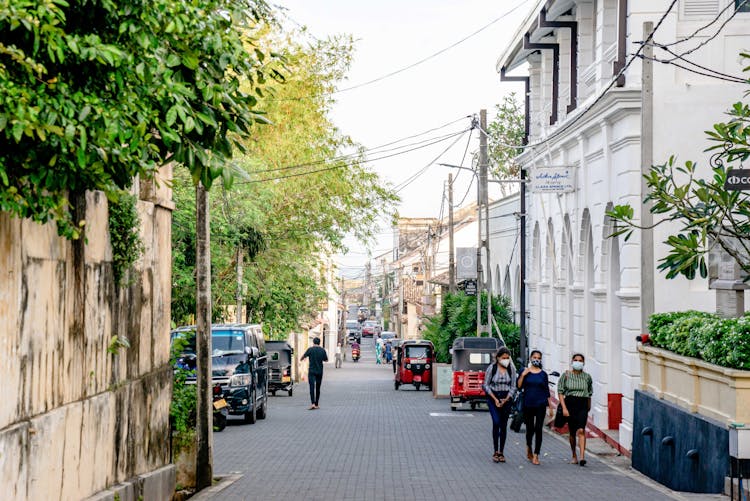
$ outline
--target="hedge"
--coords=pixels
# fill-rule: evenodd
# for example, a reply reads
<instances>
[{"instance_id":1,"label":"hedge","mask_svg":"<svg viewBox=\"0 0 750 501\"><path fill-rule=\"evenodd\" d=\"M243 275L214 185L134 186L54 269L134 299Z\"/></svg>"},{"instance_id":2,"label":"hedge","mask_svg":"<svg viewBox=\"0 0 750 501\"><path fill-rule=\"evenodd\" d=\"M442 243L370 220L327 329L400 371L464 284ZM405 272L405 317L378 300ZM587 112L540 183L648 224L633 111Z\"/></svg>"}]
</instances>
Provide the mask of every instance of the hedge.
<instances>
[{"instance_id":1,"label":"hedge","mask_svg":"<svg viewBox=\"0 0 750 501\"><path fill-rule=\"evenodd\" d=\"M695 311L685 311L653 314L649 320L649 329L651 343L655 346L686 356L702 359L710 363L729 368L750 370L750 317L746 316L726 319L710 313Z\"/></svg>"}]
</instances>

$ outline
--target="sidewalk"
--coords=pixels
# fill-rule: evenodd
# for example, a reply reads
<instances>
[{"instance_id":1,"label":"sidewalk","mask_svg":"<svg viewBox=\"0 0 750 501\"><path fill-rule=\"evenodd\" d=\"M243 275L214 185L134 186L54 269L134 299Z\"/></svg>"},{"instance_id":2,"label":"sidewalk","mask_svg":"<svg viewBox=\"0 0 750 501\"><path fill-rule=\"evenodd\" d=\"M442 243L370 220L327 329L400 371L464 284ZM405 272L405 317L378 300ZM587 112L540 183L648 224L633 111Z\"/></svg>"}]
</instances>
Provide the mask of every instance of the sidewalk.
<instances>
[{"instance_id":1,"label":"sidewalk","mask_svg":"<svg viewBox=\"0 0 750 501\"><path fill-rule=\"evenodd\" d=\"M616 498L623 500L726 499L719 496L685 496L671 492L630 469L628 459L604 454L612 451L601 439L590 440L592 452L599 452L603 457L590 456L587 467L567 464L570 452L565 438L545 433L540 467L526 461L524 436L510 431L505 451L507 464L492 463L491 422L487 411L450 411L447 400L435 400L429 392L403 388L394 392L392 366L375 364L371 344L363 341L363 359L356 363L349 360L339 369L326 365L319 410L308 411L309 401L306 383L297 385L293 396L270 397L268 418L252 426L231 422L225 431L214 435L215 474L240 473L241 477L214 497L221 500L278 499L332 500L465 500L488 499L511 500L574 499L578 501Z\"/></svg>"}]
</instances>

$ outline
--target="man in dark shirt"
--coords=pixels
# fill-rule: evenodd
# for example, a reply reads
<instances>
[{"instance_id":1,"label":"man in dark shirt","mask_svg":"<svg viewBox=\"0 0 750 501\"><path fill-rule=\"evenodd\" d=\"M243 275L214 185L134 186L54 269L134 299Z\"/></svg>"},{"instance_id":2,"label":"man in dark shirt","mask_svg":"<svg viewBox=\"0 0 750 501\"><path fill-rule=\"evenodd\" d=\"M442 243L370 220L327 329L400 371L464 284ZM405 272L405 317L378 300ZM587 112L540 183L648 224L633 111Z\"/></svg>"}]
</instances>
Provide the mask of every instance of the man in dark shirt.
<instances>
[{"instance_id":1,"label":"man in dark shirt","mask_svg":"<svg viewBox=\"0 0 750 501\"><path fill-rule=\"evenodd\" d=\"M310 392L311 403L310 410L319 409L319 402L323 371L323 362L328 361L327 353L320 345L320 338L313 338L314 346L308 348L302 356L301 360L309 359L308 377Z\"/></svg>"}]
</instances>

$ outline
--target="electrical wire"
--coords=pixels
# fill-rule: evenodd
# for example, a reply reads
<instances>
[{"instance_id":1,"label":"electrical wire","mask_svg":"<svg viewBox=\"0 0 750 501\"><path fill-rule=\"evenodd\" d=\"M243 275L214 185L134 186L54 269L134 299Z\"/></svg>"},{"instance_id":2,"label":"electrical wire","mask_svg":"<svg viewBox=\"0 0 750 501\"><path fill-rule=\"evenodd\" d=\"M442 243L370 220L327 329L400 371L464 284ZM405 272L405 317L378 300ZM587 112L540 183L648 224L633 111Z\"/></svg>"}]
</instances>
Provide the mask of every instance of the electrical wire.
<instances>
[{"instance_id":1,"label":"electrical wire","mask_svg":"<svg viewBox=\"0 0 750 501\"><path fill-rule=\"evenodd\" d=\"M482 32L511 14L529 2L529 0L524 0L501 15L470 34L466 36L454 43L434 53L399 69L395 70L376 78L351 86L329 92L289 98L279 99L276 101L300 100L328 96L345 92L357 89L374 84L409 70L426 62L444 53L468 40Z\"/></svg>"},{"instance_id":2,"label":"electrical wire","mask_svg":"<svg viewBox=\"0 0 750 501\"><path fill-rule=\"evenodd\" d=\"M403 151L390 154L375 158L369 158L359 159L355 162L344 162L340 164L331 166L324 168L301 172L294 173L286 175L243 181L234 184L252 184L261 182L281 180L291 178L318 173L349 167L355 164L369 163L375 161L393 157L407 153L443 142L456 136L460 139L469 129L447 136L435 141ZM455 140L451 145L455 144Z\"/></svg>"},{"instance_id":3,"label":"electrical wire","mask_svg":"<svg viewBox=\"0 0 750 501\"><path fill-rule=\"evenodd\" d=\"M671 65L689 72L691 73L716 79L733 83L747 83L747 80L742 78L723 74L714 70L692 63L690 63L700 68L707 70L708 72L699 71L688 67L670 60L644 56L642 53L637 56L642 59L661 63Z\"/></svg>"},{"instance_id":4,"label":"electrical wire","mask_svg":"<svg viewBox=\"0 0 750 501\"><path fill-rule=\"evenodd\" d=\"M394 190L395 193L399 193L423 174L461 139L462 136L458 137L444 150L440 154L427 164L421 169L411 176L402 182L398 184ZM470 130L471 129L464 130L464 134Z\"/></svg>"},{"instance_id":5,"label":"electrical wire","mask_svg":"<svg viewBox=\"0 0 750 501\"><path fill-rule=\"evenodd\" d=\"M731 79L736 80L738 79L743 82L745 82L748 80L734 75L727 74L699 64L684 57L676 53L667 47L662 46L654 42L654 46L663 50L675 57L670 60L654 59L656 61L669 64L673 64L673 61L677 59L684 61L684 62L703 70Z\"/></svg>"},{"instance_id":6,"label":"electrical wire","mask_svg":"<svg viewBox=\"0 0 750 501\"><path fill-rule=\"evenodd\" d=\"M456 205L454 205L454 208L458 208L462 207L475 181L476 177L477 176L472 176L470 183L465 193L460 202Z\"/></svg>"},{"instance_id":7,"label":"electrical wire","mask_svg":"<svg viewBox=\"0 0 750 501\"><path fill-rule=\"evenodd\" d=\"M665 46L672 46L680 44L685 42L691 39L696 37L700 32L709 27L719 20L722 15L731 7L733 7L735 2L733 0L726 3L728 4L716 15L716 17L707 24L702 26L697 29L690 35L683 39L677 40L673 42L665 44L659 44ZM737 8L741 7L745 2L743 1Z\"/></svg>"}]
</instances>

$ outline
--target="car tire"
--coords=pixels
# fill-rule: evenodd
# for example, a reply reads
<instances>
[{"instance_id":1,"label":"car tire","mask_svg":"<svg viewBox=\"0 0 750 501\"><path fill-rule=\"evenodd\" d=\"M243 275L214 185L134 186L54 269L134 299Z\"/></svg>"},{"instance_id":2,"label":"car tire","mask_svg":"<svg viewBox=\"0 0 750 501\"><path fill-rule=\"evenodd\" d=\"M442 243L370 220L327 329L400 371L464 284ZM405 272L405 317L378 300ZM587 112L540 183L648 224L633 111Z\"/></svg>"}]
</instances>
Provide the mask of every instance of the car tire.
<instances>
[{"instance_id":1,"label":"car tire","mask_svg":"<svg viewBox=\"0 0 750 501\"><path fill-rule=\"evenodd\" d=\"M266 419L267 415L267 402L264 402L257 412L257 419L263 420Z\"/></svg>"},{"instance_id":2,"label":"car tire","mask_svg":"<svg viewBox=\"0 0 750 501\"><path fill-rule=\"evenodd\" d=\"M451 411L457 411L457 407L453 405L451 405Z\"/></svg>"},{"instance_id":3,"label":"car tire","mask_svg":"<svg viewBox=\"0 0 750 501\"><path fill-rule=\"evenodd\" d=\"M246 424L255 424L257 416L256 413L257 410L255 404L255 402L254 393L251 402L251 407L250 411L246 412L244 416L244 420Z\"/></svg>"},{"instance_id":4,"label":"car tire","mask_svg":"<svg viewBox=\"0 0 750 501\"><path fill-rule=\"evenodd\" d=\"M275 396L274 397L276 396L276 392L275 390L270 392L271 396Z\"/></svg>"},{"instance_id":5,"label":"car tire","mask_svg":"<svg viewBox=\"0 0 750 501\"><path fill-rule=\"evenodd\" d=\"M291 397L293 396L293 389L289 389L288 392L288 396Z\"/></svg>"}]
</instances>

